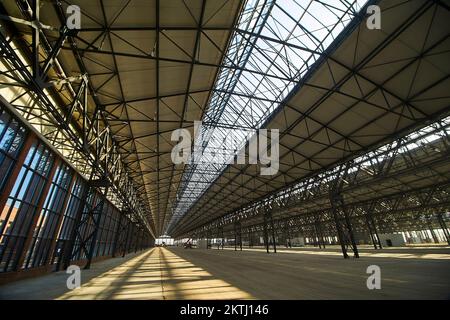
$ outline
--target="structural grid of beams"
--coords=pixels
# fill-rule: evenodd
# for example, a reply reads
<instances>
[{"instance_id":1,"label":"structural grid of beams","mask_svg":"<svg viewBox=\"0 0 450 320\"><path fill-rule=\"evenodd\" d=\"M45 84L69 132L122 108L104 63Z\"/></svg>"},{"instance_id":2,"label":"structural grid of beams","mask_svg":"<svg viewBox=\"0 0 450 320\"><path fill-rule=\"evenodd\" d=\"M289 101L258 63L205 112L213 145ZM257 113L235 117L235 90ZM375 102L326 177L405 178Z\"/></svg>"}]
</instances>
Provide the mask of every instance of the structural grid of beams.
<instances>
[{"instance_id":1,"label":"structural grid of beams","mask_svg":"<svg viewBox=\"0 0 450 320\"><path fill-rule=\"evenodd\" d=\"M64 54L70 64L73 52L81 56L92 84L118 144L125 163L138 187L138 191L145 197L154 222L156 235L161 235L173 208L184 165L175 165L171 160L171 151L176 142L170 140L174 129L185 128L192 132L194 120L201 119L226 48L229 36L242 5L242 1L177 1L125 1L115 4L108 1L85 1L70 1L82 8L83 22L82 27L75 40L76 47L63 46Z\"/></svg>"},{"instance_id":2,"label":"structural grid of beams","mask_svg":"<svg viewBox=\"0 0 450 320\"><path fill-rule=\"evenodd\" d=\"M40 31L31 28L33 17L26 16L32 5L31 1L20 1L20 5L5 2L2 19L18 29L14 36L25 42L24 47L31 48L36 34L49 45L46 51L41 44L39 65L51 66L48 80L56 85L53 99L62 99L60 112L75 113L69 118L79 126L83 126L85 118L87 123L96 116L101 118L100 130L94 134L101 137L104 129L114 142L114 149L129 178L152 232L157 236L161 234L166 221L166 215L170 217L184 166L172 164L170 154L175 142L170 139L172 131L179 128L185 128L192 131L194 121L201 118L213 87L231 31L242 8L243 0L219 1L201 0L197 1L161 0L144 1L65 0L56 2L40 1ZM60 29L68 16L67 11L68 5L78 5L81 11L81 29L67 31L67 38ZM86 113L86 118L77 105L71 107L72 98L81 84L81 76L88 87ZM80 170L88 170L90 166L80 162ZM7 100L17 102L21 92ZM66 141L76 140L75 135ZM17 81L17 88L23 83ZM70 153L69 145L65 150Z\"/></svg>"},{"instance_id":3,"label":"structural grid of beams","mask_svg":"<svg viewBox=\"0 0 450 320\"><path fill-rule=\"evenodd\" d=\"M207 190L210 186L234 159L236 154L265 122L268 118L290 94L299 82L317 61L327 54L328 47L360 10L365 1L343 2L331 3L316 1L288 1L260 0L247 2L236 26L225 56L206 112L203 118L202 128L196 132L195 150L192 155L190 163L185 168L173 216L167 228L168 235L176 231L181 220ZM247 186L254 191L259 192L251 186ZM245 185L248 180L240 182Z\"/></svg>"},{"instance_id":4,"label":"structural grid of beams","mask_svg":"<svg viewBox=\"0 0 450 320\"><path fill-rule=\"evenodd\" d=\"M324 172L312 176L270 198L255 203L242 209L224 216L194 231L197 236L203 237L209 233L215 235L219 229L225 235L233 237L233 228L236 223L241 224L245 233L263 233L266 222L263 215L269 212L275 219L275 232L280 235L297 234L312 238L337 235L336 225L333 215L333 203L330 199L330 194L338 187L344 205L340 208L342 214L347 213L353 232L361 234L366 233L375 237L380 233L387 233L418 230L447 229L446 224L450 219L448 212L450 208L450 177L449 173L450 131L450 118L447 117L404 137L399 138L390 143Z\"/></svg>"},{"instance_id":5,"label":"structural grid of beams","mask_svg":"<svg viewBox=\"0 0 450 320\"><path fill-rule=\"evenodd\" d=\"M381 30L372 30L367 27L365 7L358 13L356 9L338 10L348 23L338 23L342 28L332 37L326 38L324 30L333 30L329 26L319 32L328 42L309 51L303 51L295 45L294 52L308 52L312 60L296 73L288 65L268 74L287 78L295 73L292 84L287 82L281 88L290 87L284 95L267 98L275 103L279 98L273 109L267 108L260 124L253 123L254 128L280 129L279 146L280 162L278 174L270 176L260 176L261 165L248 165L230 164L221 169L221 174L211 179L211 183L177 217L179 221L169 229L171 236L180 237L202 234L209 228L232 229L234 221L252 217L247 223L263 226L267 214L280 222L292 224L296 221L329 221L334 233L342 236L342 242L350 243L352 239L352 216L364 217L355 213L373 212L382 223L385 230L399 230L401 226L416 225L433 216L433 223L448 219L448 130L450 71L446 63L450 58L448 50L450 12L441 1L373 1L364 5L378 4L382 12ZM294 23L301 31L285 34L296 39L318 39L314 34L303 31L304 24ZM287 50L283 47L267 60L274 61ZM267 33L263 33L257 40L263 42ZM397 212L409 213L392 218ZM312 11L305 9L303 19ZM290 15L297 10L289 10L285 14ZM292 208L282 203L293 203ZM306 196L313 199L303 202ZM284 18L283 26L289 25ZM243 113L247 109L238 107ZM394 220L400 222L389 225ZM302 64L294 63L297 68ZM271 89L270 94L278 91Z\"/></svg>"},{"instance_id":6,"label":"structural grid of beams","mask_svg":"<svg viewBox=\"0 0 450 320\"><path fill-rule=\"evenodd\" d=\"M234 231L252 227L274 228L280 223L302 225L299 204L278 210L276 204L303 194L313 179L328 194L316 204L329 213L305 211L317 222L314 229L332 230L352 243L352 218L358 212L375 212L367 219L373 230L388 212L380 207L387 203L393 213L408 208L403 200L414 199L421 191L429 197L417 201L423 206L438 208L439 214L430 212L430 224L446 222L445 208L434 203L435 199L444 199L448 177L445 171L448 141L449 87L449 10L443 1L409 0L302 1L298 0L157 0L145 1L67 0L57 1L22 0L1 2L1 82L0 93L15 114L28 123L78 172L90 183L84 199L97 192L102 194L133 221L140 224L155 238L163 234L180 237L219 227L226 233L230 220ZM279 170L273 175L260 175L265 164L236 164L236 155L249 153L250 142L259 129L279 129ZM175 144L172 134L176 129L188 129L194 149L186 163L175 164L171 157ZM66 25L68 5L77 5L81 10L81 29L69 29ZM367 8L371 5L381 6L381 30L367 27ZM412 225L421 220L411 213L397 225ZM99 222L102 206L89 208L95 223ZM333 225L321 226L321 214L333 220ZM350 191L351 178L359 184ZM439 139L431 138L427 130L432 130ZM248 222L238 220L239 216L249 216ZM428 182L439 179L435 189ZM414 147L415 140L427 145ZM202 127L195 125L195 120L202 120ZM416 168L423 176L411 174Z\"/></svg>"},{"instance_id":7,"label":"structural grid of beams","mask_svg":"<svg viewBox=\"0 0 450 320\"><path fill-rule=\"evenodd\" d=\"M10 8L1 7L2 14L1 18L5 21L5 27L0 34L1 50L1 69L2 87L0 92L3 98L14 106L13 112L18 112L19 116L32 125L49 144L82 175L90 182L82 197L84 201L96 192L103 194L135 222L140 224L155 238L153 220L148 215L149 207L130 176L130 170L126 165L118 143L95 89L88 76L84 62L78 54L74 54L73 67L79 70L74 74L68 74L60 62L61 49L67 41L72 48L76 47L75 38L78 31L68 29L65 25L66 18L63 8L55 5L53 28L48 25L45 16L49 14L49 10L44 10L41 1L22 1L17 5L9 2ZM102 212L103 203L91 210ZM96 215L94 221L99 223L100 215ZM47 9L54 4L45 3ZM91 236L96 238L96 230ZM11 12L14 16L5 15Z\"/></svg>"}]
</instances>

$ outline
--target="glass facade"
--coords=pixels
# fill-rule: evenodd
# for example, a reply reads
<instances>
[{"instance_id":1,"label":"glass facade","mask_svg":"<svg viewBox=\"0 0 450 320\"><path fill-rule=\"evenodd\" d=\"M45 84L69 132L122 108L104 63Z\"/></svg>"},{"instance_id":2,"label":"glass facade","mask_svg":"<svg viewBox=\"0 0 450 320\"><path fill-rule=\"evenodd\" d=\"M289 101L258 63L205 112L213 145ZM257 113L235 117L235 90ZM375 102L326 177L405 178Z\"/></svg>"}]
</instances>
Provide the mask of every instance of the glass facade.
<instances>
[{"instance_id":1,"label":"glass facade","mask_svg":"<svg viewBox=\"0 0 450 320\"><path fill-rule=\"evenodd\" d=\"M60 165L56 170L51 186L47 194L45 204L39 215L37 224L34 229L32 243L27 253L27 257L23 267L26 268L40 266L45 264L49 257L52 243L55 236L56 229L61 219L65 201L67 196L71 178L71 171L67 165Z\"/></svg>"},{"instance_id":2,"label":"glass facade","mask_svg":"<svg viewBox=\"0 0 450 320\"><path fill-rule=\"evenodd\" d=\"M76 216L81 204L81 199L85 184L82 178L78 176L73 184L70 190L68 204L63 214L63 221L58 231L56 239L57 239L55 248L52 259L52 263L57 265L58 270L62 258L68 248L71 239L71 235L75 227L76 223Z\"/></svg>"},{"instance_id":3,"label":"glass facade","mask_svg":"<svg viewBox=\"0 0 450 320\"><path fill-rule=\"evenodd\" d=\"M0 192L2 192L5 184L8 179L24 141L26 133L26 129L16 120L11 117L5 110L0 107Z\"/></svg>"},{"instance_id":4,"label":"glass facade","mask_svg":"<svg viewBox=\"0 0 450 320\"><path fill-rule=\"evenodd\" d=\"M116 240L125 238L122 234L116 235L124 228L119 228L122 213L102 194L95 188L88 188L87 182L36 136L28 134L28 129L6 109L0 107L0 272L9 272L43 267L58 271L61 267L63 259L69 257L69 262L76 261L81 263L88 258L87 252L92 248L92 257L113 256ZM150 238L136 228L131 237L136 245L132 245L130 240L121 253L135 251L136 247L143 248L150 246Z\"/></svg>"},{"instance_id":5,"label":"glass facade","mask_svg":"<svg viewBox=\"0 0 450 320\"><path fill-rule=\"evenodd\" d=\"M28 152L27 156L1 214L2 226L0 230L0 241L1 245L0 260L0 267L2 271L10 271L16 269L19 262L20 255L23 250L28 233L34 222L36 216L39 210L38 206L41 198L53 164L54 158L53 154L41 142L35 142Z\"/></svg>"}]
</instances>

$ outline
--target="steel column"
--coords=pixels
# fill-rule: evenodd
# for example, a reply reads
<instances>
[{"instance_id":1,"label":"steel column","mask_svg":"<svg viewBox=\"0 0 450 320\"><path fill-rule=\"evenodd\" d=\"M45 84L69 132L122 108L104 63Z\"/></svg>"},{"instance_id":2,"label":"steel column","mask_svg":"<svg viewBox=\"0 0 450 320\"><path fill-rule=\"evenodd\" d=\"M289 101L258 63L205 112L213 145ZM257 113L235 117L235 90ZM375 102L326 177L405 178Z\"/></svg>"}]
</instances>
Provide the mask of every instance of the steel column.
<instances>
[{"instance_id":1,"label":"steel column","mask_svg":"<svg viewBox=\"0 0 450 320\"><path fill-rule=\"evenodd\" d=\"M442 216L442 213L439 213L437 214L438 220L442 229L447 242L450 246L450 234L445 221Z\"/></svg>"}]
</instances>

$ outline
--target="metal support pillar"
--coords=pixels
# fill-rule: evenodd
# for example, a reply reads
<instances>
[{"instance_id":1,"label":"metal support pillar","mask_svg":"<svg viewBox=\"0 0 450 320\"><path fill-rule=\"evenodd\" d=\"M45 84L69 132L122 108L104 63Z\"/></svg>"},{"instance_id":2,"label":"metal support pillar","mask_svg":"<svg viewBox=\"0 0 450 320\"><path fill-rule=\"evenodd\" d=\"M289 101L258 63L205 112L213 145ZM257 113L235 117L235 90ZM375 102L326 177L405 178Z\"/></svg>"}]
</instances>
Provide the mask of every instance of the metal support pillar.
<instances>
[{"instance_id":1,"label":"metal support pillar","mask_svg":"<svg viewBox=\"0 0 450 320\"><path fill-rule=\"evenodd\" d=\"M355 258L359 258L359 254L353 232L349 216L347 211L344 206L342 197L339 195L333 195L331 200L332 206L332 210L337 232L338 237L341 247L344 258L348 258L347 249L347 245L349 245L353 251ZM344 225L343 227L340 220L344 220ZM344 215L343 219L339 216Z\"/></svg>"},{"instance_id":2,"label":"metal support pillar","mask_svg":"<svg viewBox=\"0 0 450 320\"><path fill-rule=\"evenodd\" d=\"M220 239L221 235L221 230L220 225L217 229L217 239ZM219 251L221 244L221 242L218 242L217 244L217 248Z\"/></svg>"},{"instance_id":3,"label":"metal support pillar","mask_svg":"<svg viewBox=\"0 0 450 320\"><path fill-rule=\"evenodd\" d=\"M347 208L345 206L343 197L341 193L343 188L343 184L347 175L349 166L352 164L349 162L344 166L342 164L338 173L329 190L330 203L332 208L332 212L338 237L344 258L348 258L347 247L349 245L353 251L355 258L359 258L359 254L354 236L350 219Z\"/></svg>"},{"instance_id":4,"label":"metal support pillar","mask_svg":"<svg viewBox=\"0 0 450 320\"><path fill-rule=\"evenodd\" d=\"M377 242L374 236L370 221L368 216L366 214L366 222L369 234L370 237L375 250L378 249Z\"/></svg>"},{"instance_id":5,"label":"metal support pillar","mask_svg":"<svg viewBox=\"0 0 450 320\"><path fill-rule=\"evenodd\" d=\"M317 223L315 223L313 227L314 227L314 245L315 247L318 246L320 250L322 247L320 241L319 235L317 227Z\"/></svg>"},{"instance_id":6,"label":"metal support pillar","mask_svg":"<svg viewBox=\"0 0 450 320\"><path fill-rule=\"evenodd\" d=\"M263 234L263 236L264 244L266 248L266 252L269 253L269 241L268 237L267 222L267 215L265 212L264 217Z\"/></svg>"},{"instance_id":7,"label":"metal support pillar","mask_svg":"<svg viewBox=\"0 0 450 320\"><path fill-rule=\"evenodd\" d=\"M365 214L367 226L372 242L374 246L374 249L382 249L382 244L380 239L375 221L373 217L373 212L375 205L375 203L371 203L369 207L365 209L366 215Z\"/></svg>"},{"instance_id":8,"label":"metal support pillar","mask_svg":"<svg viewBox=\"0 0 450 320\"><path fill-rule=\"evenodd\" d=\"M427 221L429 230L430 230L431 235L433 239L434 243L439 243L439 240L435 232L434 233L434 229L431 221L431 217L428 217Z\"/></svg>"},{"instance_id":9,"label":"metal support pillar","mask_svg":"<svg viewBox=\"0 0 450 320\"><path fill-rule=\"evenodd\" d=\"M77 179L77 174L74 172L72 172L72 177L68 187L62 208L61 212L58 217L56 224L56 226L53 232L52 238L52 242L50 246L49 253L47 257L45 265L46 264L47 265L51 264L52 259L54 258L55 254L56 247L58 243L58 231L60 230L64 220L64 216L63 213L66 212L71 196L71 191ZM58 268L59 266L59 262L57 267Z\"/></svg>"},{"instance_id":10,"label":"metal support pillar","mask_svg":"<svg viewBox=\"0 0 450 320\"><path fill-rule=\"evenodd\" d=\"M209 234L208 238L207 249L212 249L212 241L213 237L211 229L208 230L208 236Z\"/></svg>"},{"instance_id":11,"label":"metal support pillar","mask_svg":"<svg viewBox=\"0 0 450 320\"><path fill-rule=\"evenodd\" d=\"M274 252L275 253L277 252L276 243L275 229L274 224L272 213L273 212L269 211L270 213L270 218L272 233L272 237Z\"/></svg>"},{"instance_id":12,"label":"metal support pillar","mask_svg":"<svg viewBox=\"0 0 450 320\"><path fill-rule=\"evenodd\" d=\"M94 253L96 245L97 240L98 232L100 228L101 217L103 214L103 210L104 204L106 201L106 196L104 196L103 196L100 201L90 212L91 215L94 222L94 229L93 233L87 238L91 238L91 242L89 247L89 251L87 253L87 262L84 268L85 269L90 269L90 267ZM107 191L106 190L105 195L106 195Z\"/></svg>"},{"instance_id":13,"label":"metal support pillar","mask_svg":"<svg viewBox=\"0 0 450 320\"><path fill-rule=\"evenodd\" d=\"M242 227L240 221L239 223L239 237L240 251L242 251Z\"/></svg>"},{"instance_id":14,"label":"metal support pillar","mask_svg":"<svg viewBox=\"0 0 450 320\"><path fill-rule=\"evenodd\" d=\"M319 221L316 221L314 225L315 230L317 237L318 244L320 249L325 249L325 245L324 241L321 227Z\"/></svg>"},{"instance_id":15,"label":"metal support pillar","mask_svg":"<svg viewBox=\"0 0 450 320\"><path fill-rule=\"evenodd\" d=\"M341 248L344 258L349 258L347 252L345 240L341 225L340 220L337 213L338 209L337 208L333 206L332 211L336 229L337 233L338 240L341 247Z\"/></svg>"},{"instance_id":16,"label":"metal support pillar","mask_svg":"<svg viewBox=\"0 0 450 320\"><path fill-rule=\"evenodd\" d=\"M442 213L438 213L437 216L438 220L442 230L443 230L444 235L448 244L450 245L450 234L444 219L442 216Z\"/></svg>"},{"instance_id":17,"label":"metal support pillar","mask_svg":"<svg viewBox=\"0 0 450 320\"><path fill-rule=\"evenodd\" d=\"M344 213L345 220L347 229L351 244L351 249L353 250L354 256L355 258L359 258L359 253L357 247L356 241L355 240L354 235L351 224L350 218L348 214L348 210L342 204L342 209Z\"/></svg>"},{"instance_id":18,"label":"metal support pillar","mask_svg":"<svg viewBox=\"0 0 450 320\"><path fill-rule=\"evenodd\" d=\"M90 188L89 185L85 185L82 194L80 203L75 218L74 226L73 226L68 240L65 244L63 251L62 260L62 265L64 269L68 268L71 262L73 257L75 256L74 251L73 253L76 240L78 228L81 222L82 217L86 206L89 195ZM93 174L91 173L91 179Z\"/></svg>"},{"instance_id":19,"label":"metal support pillar","mask_svg":"<svg viewBox=\"0 0 450 320\"><path fill-rule=\"evenodd\" d=\"M39 71L40 67L40 63L39 59L40 55L39 49L40 45L40 32L39 28L40 10L40 0L31 0L32 17L32 21L36 24L32 29L32 68L33 78L37 81L40 77L40 73Z\"/></svg>"},{"instance_id":20,"label":"metal support pillar","mask_svg":"<svg viewBox=\"0 0 450 320\"><path fill-rule=\"evenodd\" d=\"M113 248L112 253L112 257L115 257L116 255L116 251L118 247L118 243L120 239L121 230L122 230L121 226L123 219L123 217L124 213L122 212L119 216L119 221L118 221L115 233L114 240Z\"/></svg>"},{"instance_id":21,"label":"metal support pillar","mask_svg":"<svg viewBox=\"0 0 450 320\"><path fill-rule=\"evenodd\" d=\"M132 227L132 225L131 221L128 221L127 228L127 232L126 234L124 246L122 256L123 258L128 253L128 249L131 241L130 240L130 235Z\"/></svg>"},{"instance_id":22,"label":"metal support pillar","mask_svg":"<svg viewBox=\"0 0 450 320\"><path fill-rule=\"evenodd\" d=\"M237 222L235 222L234 225L234 251L237 251L237 233L236 228Z\"/></svg>"},{"instance_id":23,"label":"metal support pillar","mask_svg":"<svg viewBox=\"0 0 450 320\"><path fill-rule=\"evenodd\" d=\"M287 239L286 243L286 247L289 248L291 247L291 235L290 231L289 224L287 221L285 224L285 231Z\"/></svg>"}]
</instances>

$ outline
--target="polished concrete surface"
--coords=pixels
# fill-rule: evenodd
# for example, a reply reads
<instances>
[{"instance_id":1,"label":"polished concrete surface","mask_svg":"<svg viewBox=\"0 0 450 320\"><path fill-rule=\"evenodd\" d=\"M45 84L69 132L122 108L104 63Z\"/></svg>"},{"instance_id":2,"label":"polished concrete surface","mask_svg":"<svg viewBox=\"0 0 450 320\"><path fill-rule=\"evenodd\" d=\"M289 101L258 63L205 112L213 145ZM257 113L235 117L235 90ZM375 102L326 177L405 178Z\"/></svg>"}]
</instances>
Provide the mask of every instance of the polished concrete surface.
<instances>
[{"instance_id":1,"label":"polished concrete surface","mask_svg":"<svg viewBox=\"0 0 450 320\"><path fill-rule=\"evenodd\" d=\"M68 290L66 286L67 274L62 271L37 278L24 280L0 286L0 299L450 299L450 247L442 247L390 248L376 251L368 247L361 247L361 259L343 259L337 247L330 247L320 250L316 248L278 248L278 254L266 254L262 248L245 249L235 252L233 248L205 250L198 249L166 248L154 248L141 253L121 258L116 258L93 264L91 270L82 270L82 287L74 290ZM381 290L369 290L366 285L368 275L366 271L369 265L378 265L381 269Z\"/></svg>"}]
</instances>

